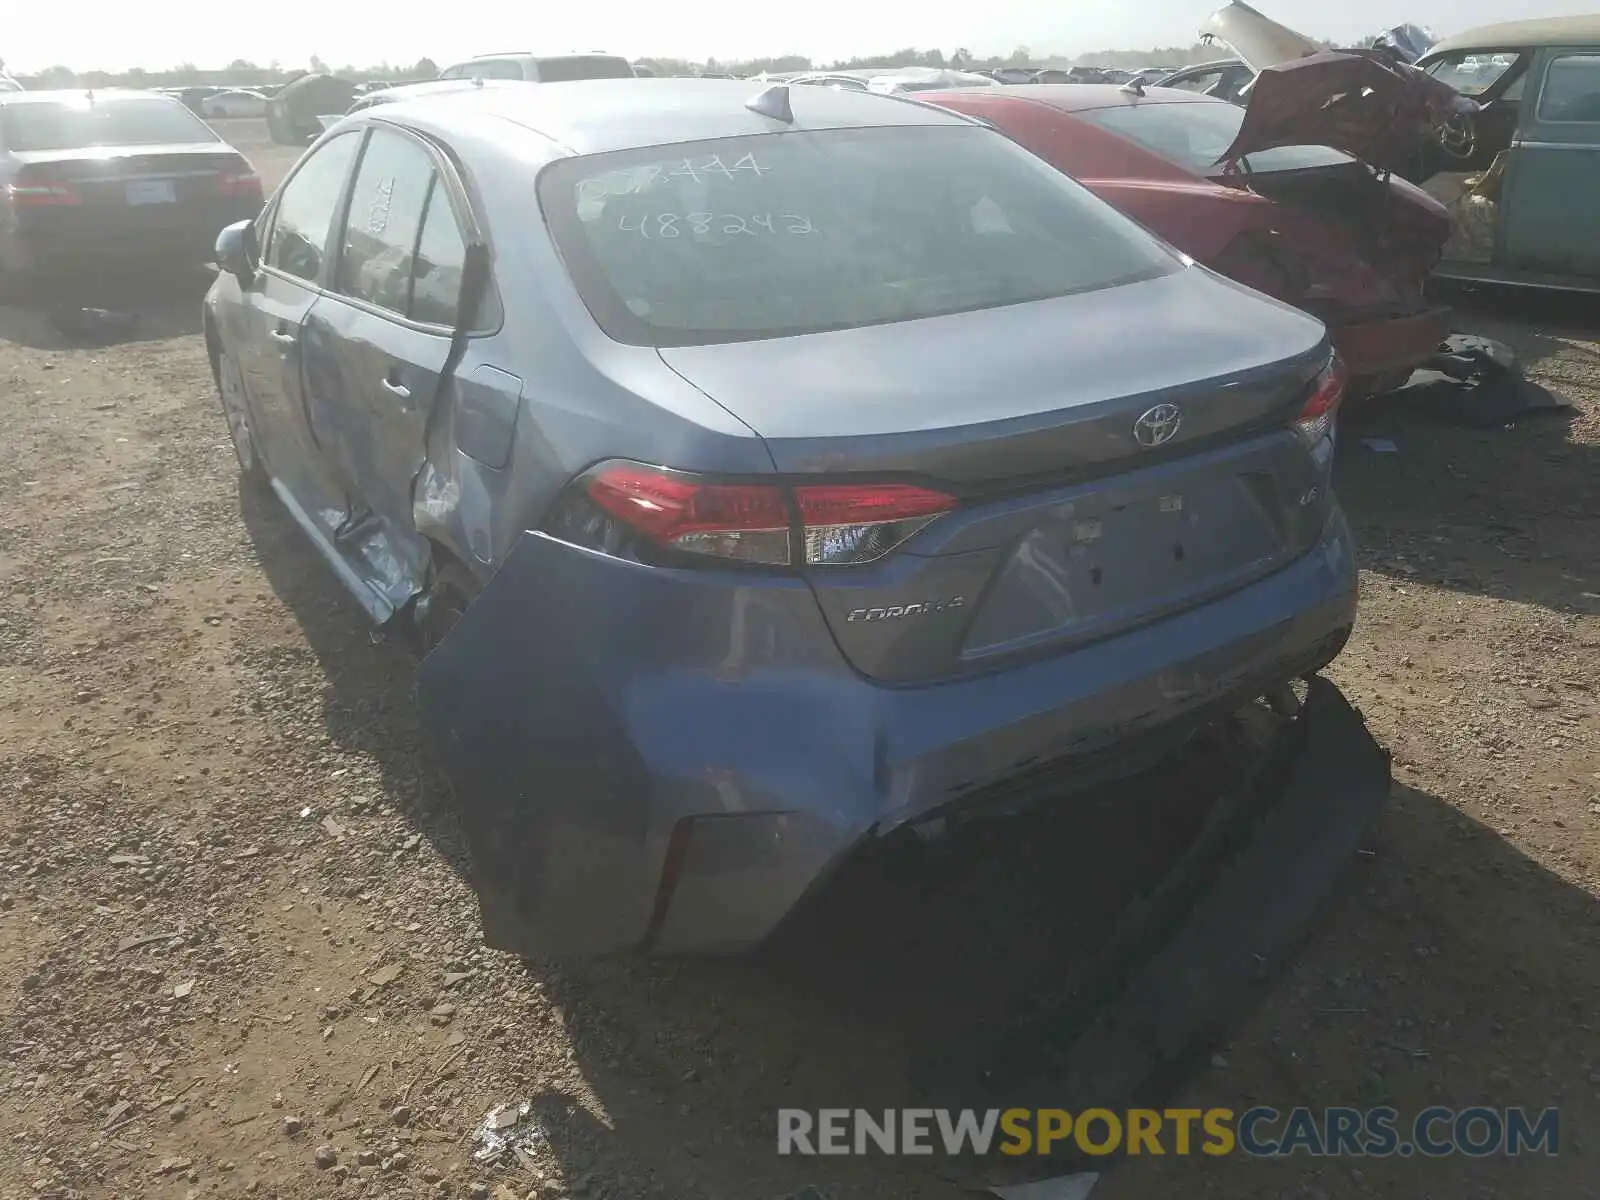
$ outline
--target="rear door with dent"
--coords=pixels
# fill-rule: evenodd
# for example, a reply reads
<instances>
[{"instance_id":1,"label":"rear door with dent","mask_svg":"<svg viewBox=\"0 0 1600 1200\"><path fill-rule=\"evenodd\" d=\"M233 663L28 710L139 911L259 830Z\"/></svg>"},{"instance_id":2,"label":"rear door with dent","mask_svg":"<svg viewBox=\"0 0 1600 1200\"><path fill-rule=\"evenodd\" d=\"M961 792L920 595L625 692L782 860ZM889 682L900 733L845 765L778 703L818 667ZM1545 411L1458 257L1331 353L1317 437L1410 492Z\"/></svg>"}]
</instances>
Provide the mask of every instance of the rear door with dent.
<instances>
[{"instance_id":1,"label":"rear door with dent","mask_svg":"<svg viewBox=\"0 0 1600 1200\"><path fill-rule=\"evenodd\" d=\"M1542 274L1600 278L1600 126L1600 45L1544 48L1536 56L1522 108L1520 125L1501 202L1503 206L1501 264L1512 269Z\"/></svg>"},{"instance_id":2,"label":"rear door with dent","mask_svg":"<svg viewBox=\"0 0 1600 1200\"><path fill-rule=\"evenodd\" d=\"M347 217L338 238L338 259L329 290L306 324L305 351L311 402L322 419L318 433L328 457L351 490L355 502L350 527L340 532L343 547L393 605L403 603L417 584L428 557L426 542L416 531L412 513L413 483L425 460L429 419L451 354L466 245L434 149L398 126L375 125L367 138L351 189Z\"/></svg>"}]
</instances>

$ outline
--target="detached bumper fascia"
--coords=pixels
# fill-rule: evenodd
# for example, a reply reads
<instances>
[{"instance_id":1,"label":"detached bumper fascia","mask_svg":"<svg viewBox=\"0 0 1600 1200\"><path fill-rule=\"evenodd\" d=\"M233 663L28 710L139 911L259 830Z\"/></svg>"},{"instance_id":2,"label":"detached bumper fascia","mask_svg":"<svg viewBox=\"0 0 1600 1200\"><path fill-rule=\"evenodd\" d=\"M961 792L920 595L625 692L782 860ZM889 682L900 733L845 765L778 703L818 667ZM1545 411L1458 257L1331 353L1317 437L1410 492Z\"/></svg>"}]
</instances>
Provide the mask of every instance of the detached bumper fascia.
<instances>
[{"instance_id":1,"label":"detached bumper fascia","mask_svg":"<svg viewBox=\"0 0 1600 1200\"><path fill-rule=\"evenodd\" d=\"M652 568L588 552L536 533L525 535L475 603L420 668L422 714L460 801L488 941L499 948L533 954L583 954L642 947L664 952L734 952L759 944L813 885L864 837L929 813L1011 778L1031 763L1077 755L1204 713L1235 694L1267 687L1317 665L1304 658L1350 629L1357 599L1354 554L1343 518L1336 511L1321 545L1291 566L1233 595L1106 642L985 676L916 688L873 686L846 665L807 586L798 580Z\"/></svg>"},{"instance_id":2,"label":"detached bumper fascia","mask_svg":"<svg viewBox=\"0 0 1600 1200\"><path fill-rule=\"evenodd\" d=\"M1168 899L1126 916L1106 940L1115 950L1072 979L1059 996L1040 996L1023 1020L960 1046L925 1081L933 1102L951 1107L1036 1106L1123 1109L1161 1104L1187 1065L1247 1016L1276 973L1293 959L1371 832L1392 787L1390 754L1374 740L1360 715L1329 680L1313 679L1291 757L1262 802L1234 821L1225 842L1238 848L1218 862L1208 859L1192 878L1168 883Z\"/></svg>"}]
</instances>

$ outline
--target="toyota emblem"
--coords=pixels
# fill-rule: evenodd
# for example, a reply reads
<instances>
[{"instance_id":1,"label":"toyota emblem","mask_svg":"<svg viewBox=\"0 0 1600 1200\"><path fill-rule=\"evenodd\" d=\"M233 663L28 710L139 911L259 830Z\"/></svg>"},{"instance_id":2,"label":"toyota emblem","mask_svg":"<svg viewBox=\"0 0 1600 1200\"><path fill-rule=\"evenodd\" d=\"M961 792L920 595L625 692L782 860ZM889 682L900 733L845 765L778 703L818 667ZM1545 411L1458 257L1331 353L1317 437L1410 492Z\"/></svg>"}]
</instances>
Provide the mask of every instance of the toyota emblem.
<instances>
[{"instance_id":1,"label":"toyota emblem","mask_svg":"<svg viewBox=\"0 0 1600 1200\"><path fill-rule=\"evenodd\" d=\"M1140 445L1149 448L1164 445L1175 437L1181 425L1182 413L1175 404L1163 403L1146 411L1137 418L1133 426L1133 436Z\"/></svg>"}]
</instances>

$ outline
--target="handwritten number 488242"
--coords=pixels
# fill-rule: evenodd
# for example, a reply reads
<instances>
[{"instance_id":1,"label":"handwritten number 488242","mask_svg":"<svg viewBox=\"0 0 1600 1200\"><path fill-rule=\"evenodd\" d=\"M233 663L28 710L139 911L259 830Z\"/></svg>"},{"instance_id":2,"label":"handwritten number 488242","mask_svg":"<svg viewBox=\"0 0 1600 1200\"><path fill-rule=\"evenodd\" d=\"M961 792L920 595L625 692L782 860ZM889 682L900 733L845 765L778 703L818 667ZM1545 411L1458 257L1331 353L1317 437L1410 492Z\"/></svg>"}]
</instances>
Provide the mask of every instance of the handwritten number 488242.
<instances>
[{"instance_id":1,"label":"handwritten number 488242","mask_svg":"<svg viewBox=\"0 0 1600 1200\"><path fill-rule=\"evenodd\" d=\"M709 236L718 233L729 236L795 235L802 236L816 232L808 217L795 214L763 214L746 216L705 212L679 214L671 213L650 214L631 219L626 216L619 217L618 228L622 232L637 233L646 240L668 240L687 235Z\"/></svg>"}]
</instances>

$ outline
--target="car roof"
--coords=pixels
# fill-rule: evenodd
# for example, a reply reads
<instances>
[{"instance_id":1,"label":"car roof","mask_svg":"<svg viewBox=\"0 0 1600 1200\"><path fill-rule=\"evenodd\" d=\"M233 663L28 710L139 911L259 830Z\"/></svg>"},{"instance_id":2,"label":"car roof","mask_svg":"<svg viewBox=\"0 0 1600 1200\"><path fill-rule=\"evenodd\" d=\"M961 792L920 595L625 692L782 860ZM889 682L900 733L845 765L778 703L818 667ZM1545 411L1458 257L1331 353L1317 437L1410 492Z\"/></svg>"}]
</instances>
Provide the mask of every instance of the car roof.
<instances>
[{"instance_id":1,"label":"car roof","mask_svg":"<svg viewBox=\"0 0 1600 1200\"><path fill-rule=\"evenodd\" d=\"M74 88L11 92L0 92L0 104L23 104L41 102L60 102L80 103L91 96L95 99L155 99L178 103L173 96L152 90L117 88L97 88L93 89Z\"/></svg>"},{"instance_id":2,"label":"car roof","mask_svg":"<svg viewBox=\"0 0 1600 1200\"><path fill-rule=\"evenodd\" d=\"M426 97L438 93L449 93L483 88L512 87L524 87L529 85L523 80L449 79L433 79L371 89L358 98L363 100L373 97L393 97L397 100Z\"/></svg>"},{"instance_id":3,"label":"car roof","mask_svg":"<svg viewBox=\"0 0 1600 1200\"><path fill-rule=\"evenodd\" d=\"M574 58L626 58L622 55L603 50L583 51L568 51L552 53L539 53L523 50L481 54L460 61L464 63L492 59L503 59L508 58L547 61Z\"/></svg>"},{"instance_id":4,"label":"car roof","mask_svg":"<svg viewBox=\"0 0 1600 1200\"><path fill-rule=\"evenodd\" d=\"M1579 16L1533 19L1493 24L1477 27L1441 40L1428 49L1426 57L1433 58L1442 52L1478 49L1522 49L1548 45L1600 43L1600 13Z\"/></svg>"},{"instance_id":5,"label":"car roof","mask_svg":"<svg viewBox=\"0 0 1600 1200\"><path fill-rule=\"evenodd\" d=\"M1147 87L1141 96L1116 84L1040 84L1021 89L998 92L991 89L952 89L936 93L921 93L924 98L940 95L968 94L993 98L1006 102L1023 102L1050 107L1063 112L1074 112L1115 107L1132 107L1170 103L1199 103L1228 104L1226 100L1176 88Z\"/></svg>"},{"instance_id":6,"label":"car roof","mask_svg":"<svg viewBox=\"0 0 1600 1200\"><path fill-rule=\"evenodd\" d=\"M766 89L749 81L681 78L633 78L574 81L542 86L471 89L373 108L373 120L416 123L448 136L452 131L471 136L500 121L515 124L549 137L574 154L589 154L709 139L769 133L785 128L782 123L749 110L747 103ZM801 85L787 88L795 122L786 128L810 130L894 126L969 126L972 119L926 104L882 95Z\"/></svg>"}]
</instances>

